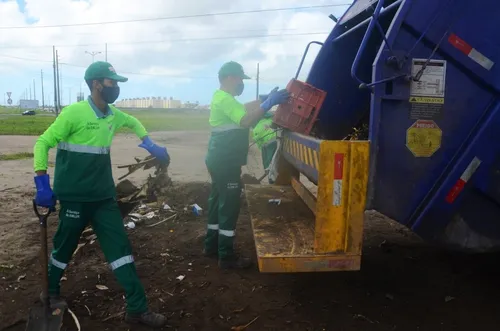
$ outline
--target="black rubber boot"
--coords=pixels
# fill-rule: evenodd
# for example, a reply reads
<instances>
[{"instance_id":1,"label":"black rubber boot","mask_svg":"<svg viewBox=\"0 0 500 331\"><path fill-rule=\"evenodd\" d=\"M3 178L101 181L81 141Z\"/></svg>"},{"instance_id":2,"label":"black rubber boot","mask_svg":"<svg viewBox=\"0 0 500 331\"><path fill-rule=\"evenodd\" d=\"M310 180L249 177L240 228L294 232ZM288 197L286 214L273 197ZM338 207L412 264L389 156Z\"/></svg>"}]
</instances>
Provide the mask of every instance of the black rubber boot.
<instances>
[{"instance_id":1,"label":"black rubber boot","mask_svg":"<svg viewBox=\"0 0 500 331\"><path fill-rule=\"evenodd\" d=\"M205 249L203 249L203 256L209 258L216 258L218 257L218 253L216 252L210 252Z\"/></svg>"},{"instance_id":2,"label":"black rubber boot","mask_svg":"<svg viewBox=\"0 0 500 331\"><path fill-rule=\"evenodd\" d=\"M127 313L125 317L125 322L132 324L142 324L154 328L159 328L165 326L167 319L164 315L158 313L150 312L149 311L141 314L133 314Z\"/></svg>"},{"instance_id":3,"label":"black rubber boot","mask_svg":"<svg viewBox=\"0 0 500 331\"><path fill-rule=\"evenodd\" d=\"M246 269L252 266L252 262L251 259L244 257L238 256L240 257L236 257L229 259L219 260L219 268L224 269Z\"/></svg>"},{"instance_id":4,"label":"black rubber boot","mask_svg":"<svg viewBox=\"0 0 500 331\"><path fill-rule=\"evenodd\" d=\"M50 308L53 309L64 309L68 307L67 303L63 298L58 295L49 295L48 299L49 299ZM43 293L40 293L40 300L43 304Z\"/></svg>"}]
</instances>

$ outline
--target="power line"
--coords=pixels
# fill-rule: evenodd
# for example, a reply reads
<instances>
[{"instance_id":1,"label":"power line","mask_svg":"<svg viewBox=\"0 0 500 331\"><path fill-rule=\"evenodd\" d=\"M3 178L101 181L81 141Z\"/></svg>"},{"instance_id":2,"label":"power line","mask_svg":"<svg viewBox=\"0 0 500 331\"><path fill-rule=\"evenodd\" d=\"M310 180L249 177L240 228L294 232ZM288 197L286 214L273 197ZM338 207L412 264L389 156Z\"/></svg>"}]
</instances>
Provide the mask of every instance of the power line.
<instances>
[{"instance_id":1,"label":"power line","mask_svg":"<svg viewBox=\"0 0 500 331\"><path fill-rule=\"evenodd\" d=\"M94 22L82 23L68 24L48 25L42 25L14 26L0 27L1 30L14 29L31 29L48 28L65 27L88 26L95 25L114 24L123 23L142 22L149 21L170 20L177 19L194 18L218 16L223 16L243 14L257 13L281 11L296 10L303 10L324 8L331 7L350 6L352 3L347 3L343 4L316 5L314 6L290 7L269 9L264 9L240 11L223 12L185 15L138 19L113 21Z\"/></svg>"},{"instance_id":2,"label":"power line","mask_svg":"<svg viewBox=\"0 0 500 331\"><path fill-rule=\"evenodd\" d=\"M235 39L248 39L257 38L278 37L297 36L316 35L320 35L329 33L329 31L322 31L318 32L307 32L301 33L279 34L256 35L236 36L211 37L207 38L195 38L173 39L168 39L152 41L140 41L118 42L113 43L108 42L107 45L124 45L145 44L164 43L181 42L204 41L224 40ZM0 49L18 49L41 48L52 47L53 45L38 45L34 46L16 46L0 47ZM85 47L98 45L102 45L105 43L90 43L88 44L58 45L55 46L59 48L66 47Z\"/></svg>"}]
</instances>

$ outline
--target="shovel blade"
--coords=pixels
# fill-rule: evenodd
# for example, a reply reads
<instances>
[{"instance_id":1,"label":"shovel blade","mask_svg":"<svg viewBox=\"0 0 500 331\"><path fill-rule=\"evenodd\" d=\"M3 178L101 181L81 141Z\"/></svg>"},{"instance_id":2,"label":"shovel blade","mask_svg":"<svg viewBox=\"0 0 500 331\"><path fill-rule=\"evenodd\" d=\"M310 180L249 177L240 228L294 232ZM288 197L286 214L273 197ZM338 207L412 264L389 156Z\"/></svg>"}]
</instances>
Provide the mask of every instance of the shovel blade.
<instances>
[{"instance_id":1,"label":"shovel blade","mask_svg":"<svg viewBox=\"0 0 500 331\"><path fill-rule=\"evenodd\" d=\"M42 306L38 307L31 307L30 312L26 326L25 331L59 331L62 325L64 313L64 309L60 309L48 310L45 307Z\"/></svg>"}]
</instances>

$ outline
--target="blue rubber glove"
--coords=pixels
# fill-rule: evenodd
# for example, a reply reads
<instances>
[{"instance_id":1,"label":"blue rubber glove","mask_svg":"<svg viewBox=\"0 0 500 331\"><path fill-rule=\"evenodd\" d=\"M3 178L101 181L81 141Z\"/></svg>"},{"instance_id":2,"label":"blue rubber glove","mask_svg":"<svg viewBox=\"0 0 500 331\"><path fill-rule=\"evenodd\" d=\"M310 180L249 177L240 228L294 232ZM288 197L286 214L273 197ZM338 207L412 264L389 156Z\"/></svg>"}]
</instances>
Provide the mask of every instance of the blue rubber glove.
<instances>
[{"instance_id":1,"label":"blue rubber glove","mask_svg":"<svg viewBox=\"0 0 500 331\"><path fill-rule=\"evenodd\" d=\"M167 151L166 147L160 146L156 144L147 136L143 139L143 142L139 145L138 146L145 149L153 156L161 162L165 164L169 164L170 162L170 157Z\"/></svg>"},{"instance_id":2,"label":"blue rubber glove","mask_svg":"<svg viewBox=\"0 0 500 331\"><path fill-rule=\"evenodd\" d=\"M55 211L56 199L50 186L50 178L48 174L44 174L46 175L35 176L34 179L37 191L36 194L35 203L39 206L43 207L48 208L52 211Z\"/></svg>"},{"instance_id":3,"label":"blue rubber glove","mask_svg":"<svg viewBox=\"0 0 500 331\"><path fill-rule=\"evenodd\" d=\"M289 92L286 89L278 90L278 87L275 87L269 94L267 98L264 102L261 103L260 107L267 112L268 111L274 106L280 104L284 103L288 100L289 96Z\"/></svg>"}]
</instances>

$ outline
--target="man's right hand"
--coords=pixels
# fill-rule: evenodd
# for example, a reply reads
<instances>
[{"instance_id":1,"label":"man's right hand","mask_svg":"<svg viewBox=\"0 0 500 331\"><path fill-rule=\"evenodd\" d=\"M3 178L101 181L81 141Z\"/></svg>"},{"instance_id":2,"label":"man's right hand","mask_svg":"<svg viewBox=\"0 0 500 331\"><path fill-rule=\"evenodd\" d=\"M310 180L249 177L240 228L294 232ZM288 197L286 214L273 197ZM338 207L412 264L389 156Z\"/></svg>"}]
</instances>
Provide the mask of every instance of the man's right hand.
<instances>
[{"instance_id":1,"label":"man's right hand","mask_svg":"<svg viewBox=\"0 0 500 331\"><path fill-rule=\"evenodd\" d=\"M50 178L48 174L41 174L43 175L38 175L34 177L34 181L37 189L35 201L37 205L43 207L48 208L52 211L55 211L56 199L50 186Z\"/></svg>"},{"instance_id":2,"label":"man's right hand","mask_svg":"<svg viewBox=\"0 0 500 331\"><path fill-rule=\"evenodd\" d=\"M274 106L277 105L284 103L288 100L289 96L289 92L285 89L279 90L275 87L270 93L265 101L261 104L261 108L267 112L268 111Z\"/></svg>"}]
</instances>

